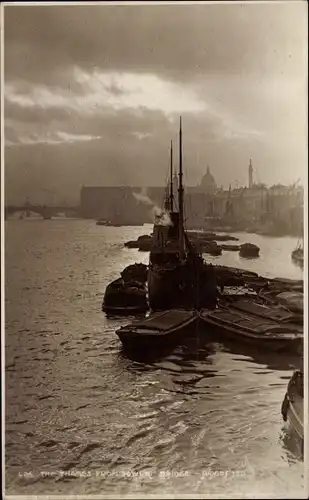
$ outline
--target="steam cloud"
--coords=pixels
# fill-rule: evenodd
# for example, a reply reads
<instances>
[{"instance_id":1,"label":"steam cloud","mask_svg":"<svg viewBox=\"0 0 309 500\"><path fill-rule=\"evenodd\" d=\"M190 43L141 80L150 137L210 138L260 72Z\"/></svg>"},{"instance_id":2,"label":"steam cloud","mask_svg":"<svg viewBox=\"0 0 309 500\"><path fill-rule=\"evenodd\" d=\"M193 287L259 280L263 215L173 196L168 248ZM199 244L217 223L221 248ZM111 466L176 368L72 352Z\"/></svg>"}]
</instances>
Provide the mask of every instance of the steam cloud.
<instances>
[{"instance_id":1,"label":"steam cloud","mask_svg":"<svg viewBox=\"0 0 309 500\"><path fill-rule=\"evenodd\" d=\"M154 206L155 205L154 203L149 197L146 193L145 189L141 189L143 190L139 193L137 193L133 192L133 196L139 201L145 204L150 206ZM159 208L158 210L160 210Z\"/></svg>"},{"instance_id":2,"label":"steam cloud","mask_svg":"<svg viewBox=\"0 0 309 500\"><path fill-rule=\"evenodd\" d=\"M155 205L152 209L152 213L154 214L155 220L155 224L159 225L168 226L172 226L172 222L169 213L161 209L156 206Z\"/></svg>"},{"instance_id":3,"label":"steam cloud","mask_svg":"<svg viewBox=\"0 0 309 500\"><path fill-rule=\"evenodd\" d=\"M152 212L154 218L154 222L156 225L171 226L172 222L169 213L161 209L151 200L147 194L147 189L143 188L140 193L137 193L133 192L133 196L140 202L146 204L144 205L152 206L151 212Z\"/></svg>"}]
</instances>

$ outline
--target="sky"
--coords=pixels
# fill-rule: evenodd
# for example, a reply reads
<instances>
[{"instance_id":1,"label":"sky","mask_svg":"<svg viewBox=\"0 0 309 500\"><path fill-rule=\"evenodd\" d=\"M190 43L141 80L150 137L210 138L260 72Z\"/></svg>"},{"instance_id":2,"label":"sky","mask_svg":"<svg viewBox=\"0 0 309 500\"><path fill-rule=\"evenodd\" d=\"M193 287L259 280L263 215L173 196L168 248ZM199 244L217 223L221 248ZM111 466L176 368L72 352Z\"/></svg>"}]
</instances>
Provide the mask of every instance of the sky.
<instances>
[{"instance_id":1,"label":"sky","mask_svg":"<svg viewBox=\"0 0 309 500\"><path fill-rule=\"evenodd\" d=\"M288 184L306 179L307 159L307 1L286 1L282 2L150 5L48 5L24 6L5 5L4 11L4 97L6 202L25 201L55 203L77 203L81 185L124 185L143 186L164 185L168 174L170 141L174 144L175 169L178 169L178 128L180 114L183 122L183 156L185 185L198 185L208 165L218 185L237 187L248 183L248 164L252 157L255 182Z\"/></svg>"}]
</instances>

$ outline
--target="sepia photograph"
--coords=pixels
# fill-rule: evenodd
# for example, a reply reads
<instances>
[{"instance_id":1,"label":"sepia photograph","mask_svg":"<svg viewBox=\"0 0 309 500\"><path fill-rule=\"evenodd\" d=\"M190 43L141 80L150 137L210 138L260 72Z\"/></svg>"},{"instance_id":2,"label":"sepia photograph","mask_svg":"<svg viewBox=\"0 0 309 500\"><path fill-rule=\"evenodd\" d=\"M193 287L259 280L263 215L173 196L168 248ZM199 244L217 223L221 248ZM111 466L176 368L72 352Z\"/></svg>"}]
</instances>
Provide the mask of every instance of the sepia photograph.
<instances>
[{"instance_id":1,"label":"sepia photograph","mask_svg":"<svg viewBox=\"0 0 309 500\"><path fill-rule=\"evenodd\" d=\"M3 498L10 500L27 498L70 499L237 498L307 499L309 494L308 466L308 253L308 4L306 0L249 1L162 2L4 2L1 6L1 288Z\"/></svg>"}]
</instances>

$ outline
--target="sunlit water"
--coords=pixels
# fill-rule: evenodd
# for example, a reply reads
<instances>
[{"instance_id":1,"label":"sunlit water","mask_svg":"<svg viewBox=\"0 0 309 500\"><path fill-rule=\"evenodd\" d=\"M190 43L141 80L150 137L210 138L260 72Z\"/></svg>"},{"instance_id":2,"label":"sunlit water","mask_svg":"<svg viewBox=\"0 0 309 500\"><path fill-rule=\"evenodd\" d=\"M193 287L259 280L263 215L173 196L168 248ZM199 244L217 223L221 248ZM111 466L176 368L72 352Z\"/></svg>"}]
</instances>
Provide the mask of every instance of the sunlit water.
<instances>
[{"instance_id":1,"label":"sunlit water","mask_svg":"<svg viewBox=\"0 0 309 500\"><path fill-rule=\"evenodd\" d=\"M127 265L136 262L147 262L149 254L124 248L123 243L152 228L117 228L97 226L92 221L54 220L12 220L6 222L6 384L6 490L12 494L92 494L145 496L150 495L209 495L240 498L239 496L255 497L296 498L303 496L303 465L298 444L289 438L280 411L288 379L300 360L285 356L277 356L225 342L203 331L192 332L195 336L154 362L137 362L127 358L114 331L128 319L107 319L101 311L102 299L106 285ZM236 252L224 252L222 256L208 259L219 263L251 269L265 276L300 278L303 272L291 262L291 252L297 243L295 238L272 238L240 233L241 242L250 241L261 246L261 257L255 260L241 259Z\"/></svg>"}]
</instances>

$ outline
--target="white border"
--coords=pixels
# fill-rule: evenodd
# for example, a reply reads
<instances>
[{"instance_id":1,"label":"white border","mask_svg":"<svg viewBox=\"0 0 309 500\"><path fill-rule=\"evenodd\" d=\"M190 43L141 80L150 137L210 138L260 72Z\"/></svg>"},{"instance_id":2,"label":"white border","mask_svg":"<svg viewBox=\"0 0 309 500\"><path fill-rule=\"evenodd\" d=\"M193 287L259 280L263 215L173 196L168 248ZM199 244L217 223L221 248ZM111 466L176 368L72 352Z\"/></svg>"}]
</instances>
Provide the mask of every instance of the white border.
<instances>
[{"instance_id":1,"label":"white border","mask_svg":"<svg viewBox=\"0 0 309 500\"><path fill-rule=\"evenodd\" d=\"M54 6L69 5L73 6L82 5L86 6L94 5L190 5L248 3L255 4L266 3L270 4L279 3L304 3L304 0L249 0L240 1L236 0L200 1L122 1L110 1L93 1L85 2L81 1L45 2L2 2L0 6L0 25L1 37L0 44L1 66L1 179L1 345L2 349L1 358L2 371L1 376L2 404L5 400L5 356L4 352L5 346L4 334L5 330L5 308L4 303L5 279L4 250L5 219L4 215L5 197L4 184L5 180L4 171L4 89L4 6ZM304 408L305 417L304 428L304 477L305 485L303 498L308 498L309 492L309 408L308 394L309 392L308 365L309 346L308 331L308 225L308 169L306 169L304 192L304 244L305 258L303 279L304 283L304 375L305 379L304 390L305 401ZM61 498L76 500L91 499L95 500L104 499L114 499L123 498L128 499L145 498L145 495L127 495L123 497L116 495L31 495L4 495L5 489L5 469L3 465L2 474L3 496L11 500L36 500L40 499L57 500ZM165 495L164 498L186 498L190 499L203 498L227 498L223 495L179 495ZM2 448L1 452L2 458L2 464L5 464L5 405L2 405ZM160 499L163 495L147 495L147 499ZM252 492L241 498L252 498ZM307 64L307 87L308 85L308 62ZM308 136L308 114L307 116L307 138ZM306 108L308 111L308 95ZM308 34L308 23L307 25L307 36Z\"/></svg>"},{"instance_id":2,"label":"white border","mask_svg":"<svg viewBox=\"0 0 309 500\"><path fill-rule=\"evenodd\" d=\"M305 176L304 197L304 255L305 253L303 278L304 282L304 347L303 351L304 359L304 406L304 469L305 491L308 499L309 496L309 370L309 361L308 363L309 351L308 314L308 302L309 298L308 291L308 216L308 181L309 177L308 170L308 141L307 144L307 164ZM308 92L306 98L307 122L307 142L308 140ZM307 93L308 91L308 56L306 60L307 84ZM307 14L306 18L307 22L307 41L308 39L308 2L306 2L307 10ZM307 57L308 55L308 45L307 47Z\"/></svg>"},{"instance_id":3,"label":"white border","mask_svg":"<svg viewBox=\"0 0 309 500\"><path fill-rule=\"evenodd\" d=\"M106 1L65 1L49 1L43 2L38 1L26 2L11 1L2 2L3 6L55 6L69 5L72 6L82 5L86 6L93 5L119 5L117 6L132 5L188 5L227 4L235 4L237 3L242 4L246 3L255 4L269 3L267 4L292 3L302 3L306 0L228 0L188 0L162 1L164 0L152 1L133 0L123 1L112 0Z\"/></svg>"}]
</instances>

